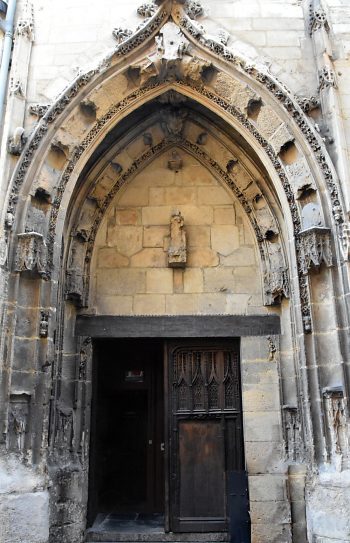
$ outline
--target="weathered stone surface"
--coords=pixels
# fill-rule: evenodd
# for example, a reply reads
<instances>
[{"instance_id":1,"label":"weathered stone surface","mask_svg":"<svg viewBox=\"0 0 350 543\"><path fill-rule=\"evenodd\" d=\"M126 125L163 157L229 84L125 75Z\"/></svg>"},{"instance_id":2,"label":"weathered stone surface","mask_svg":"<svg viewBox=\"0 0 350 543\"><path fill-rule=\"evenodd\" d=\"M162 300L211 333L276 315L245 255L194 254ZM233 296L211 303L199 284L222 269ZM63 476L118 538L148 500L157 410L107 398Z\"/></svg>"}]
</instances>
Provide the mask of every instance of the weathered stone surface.
<instances>
[{"instance_id":1,"label":"weathered stone surface","mask_svg":"<svg viewBox=\"0 0 350 543\"><path fill-rule=\"evenodd\" d=\"M146 273L144 270L130 269L122 268L124 269L101 269L97 277L97 290L101 295L105 295L109 294L113 295L120 294L122 295L127 294L142 293L146 291Z\"/></svg>"},{"instance_id":2,"label":"weathered stone surface","mask_svg":"<svg viewBox=\"0 0 350 543\"><path fill-rule=\"evenodd\" d=\"M233 270L230 268L224 268L218 267L210 269L204 269L204 292L218 292L229 293L234 291L234 287Z\"/></svg>"},{"instance_id":3,"label":"weathered stone surface","mask_svg":"<svg viewBox=\"0 0 350 543\"><path fill-rule=\"evenodd\" d=\"M132 226L128 226L118 227L110 226L107 231L107 241L109 246L115 246L118 252L126 256L130 256L140 251L142 247L142 227Z\"/></svg>"},{"instance_id":4,"label":"weathered stone surface","mask_svg":"<svg viewBox=\"0 0 350 543\"><path fill-rule=\"evenodd\" d=\"M228 256L230 254L239 247L239 240L238 227L229 225L213 225L211 232L211 245L213 250L219 253L224 256Z\"/></svg>"},{"instance_id":5,"label":"weathered stone surface","mask_svg":"<svg viewBox=\"0 0 350 543\"><path fill-rule=\"evenodd\" d=\"M141 294L134 297L133 312L136 315L158 315L165 314L166 310L165 300L165 296L160 294L147 294L143 295Z\"/></svg>"},{"instance_id":6,"label":"weathered stone surface","mask_svg":"<svg viewBox=\"0 0 350 543\"><path fill-rule=\"evenodd\" d=\"M164 247L164 238L169 235L169 226L146 226L143 230L143 247Z\"/></svg>"},{"instance_id":7,"label":"weathered stone surface","mask_svg":"<svg viewBox=\"0 0 350 543\"><path fill-rule=\"evenodd\" d=\"M167 263L167 256L163 249L157 248L145 248L130 258L130 262L132 267L140 267L144 268L151 267L166 267Z\"/></svg>"},{"instance_id":8,"label":"weathered stone surface","mask_svg":"<svg viewBox=\"0 0 350 543\"><path fill-rule=\"evenodd\" d=\"M183 277L184 283L184 293L195 293L203 291L203 273L202 269L198 268L187 268L184 273Z\"/></svg>"},{"instance_id":9,"label":"weathered stone surface","mask_svg":"<svg viewBox=\"0 0 350 543\"><path fill-rule=\"evenodd\" d=\"M147 270L146 281L146 288L148 293L166 293L168 294L173 292L173 270L169 269L151 269Z\"/></svg>"},{"instance_id":10,"label":"weathered stone surface","mask_svg":"<svg viewBox=\"0 0 350 543\"><path fill-rule=\"evenodd\" d=\"M114 268L125 267L129 265L129 259L125 256L121 254L115 249L111 247L112 248L103 248L99 249L98 256L98 261L97 266L100 268Z\"/></svg>"},{"instance_id":11,"label":"weathered stone surface","mask_svg":"<svg viewBox=\"0 0 350 543\"><path fill-rule=\"evenodd\" d=\"M190 267L196 267L194 268L202 267L206 267L217 266L219 262L219 259L216 252L215 252L210 249L196 249L198 248L189 250L187 265Z\"/></svg>"}]
</instances>

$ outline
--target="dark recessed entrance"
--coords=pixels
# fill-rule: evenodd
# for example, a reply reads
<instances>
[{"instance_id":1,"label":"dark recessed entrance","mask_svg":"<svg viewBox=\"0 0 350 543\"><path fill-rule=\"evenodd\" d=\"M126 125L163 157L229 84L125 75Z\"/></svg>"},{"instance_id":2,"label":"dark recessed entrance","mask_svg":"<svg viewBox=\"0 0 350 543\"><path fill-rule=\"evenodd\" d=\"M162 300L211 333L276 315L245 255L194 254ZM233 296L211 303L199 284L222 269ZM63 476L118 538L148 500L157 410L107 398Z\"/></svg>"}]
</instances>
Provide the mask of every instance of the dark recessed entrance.
<instances>
[{"instance_id":1,"label":"dark recessed entrance","mask_svg":"<svg viewBox=\"0 0 350 543\"><path fill-rule=\"evenodd\" d=\"M244 473L244 465L239 352L239 340L190 338L177 340L131 338L125 339L98 339L94 341L94 372L89 501L90 526L98 515L108 516L115 529L118 524L129 530L129 520L134 522L136 532L138 519L144 527L157 525L163 532L219 533L229 531L230 506L228 490L231 473Z\"/></svg>"},{"instance_id":2,"label":"dark recessed entrance","mask_svg":"<svg viewBox=\"0 0 350 543\"><path fill-rule=\"evenodd\" d=\"M164 514L164 414L163 391L163 344L155 340L107 340L95 342L95 386L93 402L94 429L91 442L92 450L90 473L90 519L93 520L97 513L132 514Z\"/></svg>"}]
</instances>

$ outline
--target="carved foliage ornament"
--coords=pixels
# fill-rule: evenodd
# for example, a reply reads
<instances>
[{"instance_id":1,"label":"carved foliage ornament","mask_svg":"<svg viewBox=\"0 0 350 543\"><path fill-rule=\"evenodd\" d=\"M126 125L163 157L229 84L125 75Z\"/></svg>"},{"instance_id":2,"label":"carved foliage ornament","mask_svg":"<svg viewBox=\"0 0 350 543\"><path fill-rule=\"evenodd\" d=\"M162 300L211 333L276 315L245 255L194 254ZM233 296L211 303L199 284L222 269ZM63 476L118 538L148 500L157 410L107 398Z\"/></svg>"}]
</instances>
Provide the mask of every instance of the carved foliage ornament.
<instances>
[{"instance_id":1,"label":"carved foliage ornament","mask_svg":"<svg viewBox=\"0 0 350 543\"><path fill-rule=\"evenodd\" d=\"M335 87L336 89L337 85L336 80L336 76L334 71L330 66L326 65L319 72L319 89L322 90L328 88Z\"/></svg>"},{"instance_id":2,"label":"carved foliage ornament","mask_svg":"<svg viewBox=\"0 0 350 543\"><path fill-rule=\"evenodd\" d=\"M140 16L145 17L147 18L152 16L155 14L157 7L151 2L146 2L137 8L137 12Z\"/></svg>"},{"instance_id":3,"label":"carved foliage ornament","mask_svg":"<svg viewBox=\"0 0 350 543\"><path fill-rule=\"evenodd\" d=\"M300 232L299 238L297 241L300 253L300 263L303 274L307 275L312 268L318 269L323 263L328 267L332 267L332 255L330 241L330 229L322 227L314 227Z\"/></svg>"},{"instance_id":4,"label":"carved foliage ornament","mask_svg":"<svg viewBox=\"0 0 350 543\"><path fill-rule=\"evenodd\" d=\"M324 28L328 31L328 25L326 13L322 7L318 7L318 8L311 12L310 19L310 34L322 28Z\"/></svg>"},{"instance_id":5,"label":"carved foliage ornament","mask_svg":"<svg viewBox=\"0 0 350 543\"><path fill-rule=\"evenodd\" d=\"M187 0L185 6L185 10L187 14L191 19L195 19L200 16L203 15L204 11L202 6L200 2L195 0Z\"/></svg>"},{"instance_id":6,"label":"carved foliage ornament","mask_svg":"<svg viewBox=\"0 0 350 543\"><path fill-rule=\"evenodd\" d=\"M41 234L34 232L29 232L27 233L18 234L17 249L15 263L15 271L19 272L23 272L27 271L31 272L35 272L41 276L46 276L47 260L47 252L45 240Z\"/></svg>"},{"instance_id":7,"label":"carved foliage ornament","mask_svg":"<svg viewBox=\"0 0 350 543\"><path fill-rule=\"evenodd\" d=\"M350 258L350 223L348 222L344 222L343 224L339 225L339 235L340 245L342 256L345 261L348 261Z\"/></svg>"}]
</instances>

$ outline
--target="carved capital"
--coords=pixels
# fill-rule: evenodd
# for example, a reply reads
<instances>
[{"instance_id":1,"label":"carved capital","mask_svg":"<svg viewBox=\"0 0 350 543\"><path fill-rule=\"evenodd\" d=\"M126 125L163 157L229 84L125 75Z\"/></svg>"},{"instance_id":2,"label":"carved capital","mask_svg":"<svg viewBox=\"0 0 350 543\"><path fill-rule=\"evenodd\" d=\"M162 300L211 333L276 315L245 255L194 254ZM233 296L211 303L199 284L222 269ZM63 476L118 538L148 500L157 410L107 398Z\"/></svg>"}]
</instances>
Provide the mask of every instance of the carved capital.
<instances>
[{"instance_id":1,"label":"carved capital","mask_svg":"<svg viewBox=\"0 0 350 543\"><path fill-rule=\"evenodd\" d=\"M15 263L15 271L20 272L34 272L42 276L46 276L47 254L47 250L45 240L41 234L34 232L28 232L26 233L18 234L17 249Z\"/></svg>"},{"instance_id":2,"label":"carved capital","mask_svg":"<svg viewBox=\"0 0 350 543\"><path fill-rule=\"evenodd\" d=\"M332 256L330 238L330 229L323 227L313 227L300 232L297 242L299 250L300 266L303 274L307 275L312 268L319 269L323 262L328 267L332 267Z\"/></svg>"},{"instance_id":3,"label":"carved capital","mask_svg":"<svg viewBox=\"0 0 350 543\"><path fill-rule=\"evenodd\" d=\"M334 71L330 66L326 65L319 72L319 90L323 90L324 89L333 87L336 88L337 86L336 80L336 76Z\"/></svg>"}]
</instances>

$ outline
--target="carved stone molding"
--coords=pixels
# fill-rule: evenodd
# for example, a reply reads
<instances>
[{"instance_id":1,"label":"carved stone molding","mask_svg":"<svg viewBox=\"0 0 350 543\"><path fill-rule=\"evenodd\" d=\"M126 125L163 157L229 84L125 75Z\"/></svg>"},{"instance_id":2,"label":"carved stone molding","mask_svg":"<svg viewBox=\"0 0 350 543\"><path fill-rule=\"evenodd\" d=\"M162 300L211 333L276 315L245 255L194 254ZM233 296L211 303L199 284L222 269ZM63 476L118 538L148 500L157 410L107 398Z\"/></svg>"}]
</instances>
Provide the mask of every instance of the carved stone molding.
<instances>
[{"instance_id":1,"label":"carved stone molding","mask_svg":"<svg viewBox=\"0 0 350 543\"><path fill-rule=\"evenodd\" d=\"M325 65L319 72L319 90L321 90L333 87L336 88L337 86L335 73L332 67Z\"/></svg>"},{"instance_id":2,"label":"carved stone molding","mask_svg":"<svg viewBox=\"0 0 350 543\"><path fill-rule=\"evenodd\" d=\"M350 260L350 224L349 222L345 222L340 225L339 226L339 234L340 248L343 259L346 261Z\"/></svg>"},{"instance_id":3,"label":"carved stone molding","mask_svg":"<svg viewBox=\"0 0 350 543\"><path fill-rule=\"evenodd\" d=\"M326 13L322 7L318 7L318 8L312 11L310 15L310 34L322 28L324 28L328 31L329 27Z\"/></svg>"},{"instance_id":4,"label":"carved stone molding","mask_svg":"<svg viewBox=\"0 0 350 543\"><path fill-rule=\"evenodd\" d=\"M185 4L185 10L187 14L191 19L195 19L200 16L204 15L204 11L202 6L200 2L196 0L187 0Z\"/></svg>"},{"instance_id":5,"label":"carved stone molding","mask_svg":"<svg viewBox=\"0 0 350 543\"><path fill-rule=\"evenodd\" d=\"M330 234L330 229L323 227L314 227L300 232L297 242L297 247L299 248L300 266L303 274L307 275L312 268L319 269L322 264L325 264L327 268L332 266L332 256Z\"/></svg>"},{"instance_id":6,"label":"carved stone molding","mask_svg":"<svg viewBox=\"0 0 350 543\"><path fill-rule=\"evenodd\" d=\"M26 233L18 234L17 238L17 247L15 263L15 272L35 272L41 276L45 276L47 271L47 247L43 235L35 232L28 232Z\"/></svg>"},{"instance_id":7,"label":"carved stone molding","mask_svg":"<svg viewBox=\"0 0 350 543\"><path fill-rule=\"evenodd\" d=\"M34 41L34 9L32 3L29 1L25 1L24 5L22 9L23 16L17 21L15 32L15 38L19 36L23 36L27 37L30 41Z\"/></svg>"},{"instance_id":8,"label":"carved stone molding","mask_svg":"<svg viewBox=\"0 0 350 543\"><path fill-rule=\"evenodd\" d=\"M311 111L320 107L320 100L317 96L313 96L307 97L297 96L297 101L302 110L308 115Z\"/></svg>"},{"instance_id":9,"label":"carved stone molding","mask_svg":"<svg viewBox=\"0 0 350 543\"><path fill-rule=\"evenodd\" d=\"M301 421L299 412L296 407L287 406L283 406L284 423L285 431L285 438L286 454L288 461L292 462L296 462L300 457L302 449Z\"/></svg>"},{"instance_id":10,"label":"carved stone molding","mask_svg":"<svg viewBox=\"0 0 350 543\"><path fill-rule=\"evenodd\" d=\"M39 104L33 104L29 106L29 113L38 117L38 118L42 118L47 112L50 106L49 104L41 104L37 103Z\"/></svg>"},{"instance_id":11,"label":"carved stone molding","mask_svg":"<svg viewBox=\"0 0 350 543\"><path fill-rule=\"evenodd\" d=\"M323 396L325 408L325 415L326 433L328 440L327 447L329 460L333 461L337 464L338 462L338 468L341 470L350 468L350 450L348 434L348 424L346 408L343 390L338 388L328 389L323 391Z\"/></svg>"},{"instance_id":12,"label":"carved stone molding","mask_svg":"<svg viewBox=\"0 0 350 543\"><path fill-rule=\"evenodd\" d=\"M154 15L157 9L157 8L153 2L146 2L137 8L137 13L141 16L147 18L148 18Z\"/></svg>"},{"instance_id":13,"label":"carved stone molding","mask_svg":"<svg viewBox=\"0 0 350 543\"><path fill-rule=\"evenodd\" d=\"M113 29L112 33L113 37L117 40L118 44L123 42L132 36L133 32L132 30L127 28L121 27L117 27Z\"/></svg>"}]
</instances>

